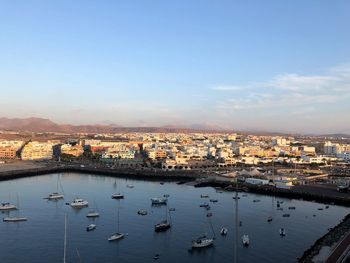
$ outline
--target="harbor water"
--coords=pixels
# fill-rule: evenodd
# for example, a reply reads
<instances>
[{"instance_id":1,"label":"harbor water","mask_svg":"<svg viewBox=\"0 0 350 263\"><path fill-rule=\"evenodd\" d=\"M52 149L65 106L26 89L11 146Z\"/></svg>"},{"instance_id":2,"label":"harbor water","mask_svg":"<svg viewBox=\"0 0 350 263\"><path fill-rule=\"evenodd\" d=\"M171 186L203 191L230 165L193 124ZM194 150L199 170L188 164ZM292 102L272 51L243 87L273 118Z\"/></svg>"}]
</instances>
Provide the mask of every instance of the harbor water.
<instances>
[{"instance_id":1,"label":"harbor water","mask_svg":"<svg viewBox=\"0 0 350 263\"><path fill-rule=\"evenodd\" d=\"M64 173L39 176L0 182L0 202L10 202L19 206L19 211L1 212L0 216L25 216L29 220L25 222L0 222L0 248L1 262L46 262L63 262L64 240L64 218L67 213L67 262L154 262L154 255L159 254L158 262L213 262L224 263L233 262L235 239L235 201L232 192L218 192L211 187L201 188L185 185L179 185L174 182L144 181L74 173ZM326 209L326 204L245 193L239 193L239 227L238 262L295 262L299 256L330 228L338 224L349 211L346 207L331 205ZM176 208L171 214L172 227L167 232L155 233L154 225L165 219L167 206L151 206L151 198L169 195L168 208ZM206 234L215 237L214 246L201 250L190 250L192 240ZM119 211L119 231L128 234L123 240L108 242L108 237L117 231L117 211ZM89 208L75 209L66 204L78 197L89 202ZM58 190L64 193L64 200L50 201L43 198ZM98 211L101 217L91 220L85 216L92 210ZM249 235L250 244L247 248L243 246L241 238L244 234ZM125 199L117 200L110 198L113 193L124 193ZM223 226L228 228L228 236L220 236L220 230ZM212 207L209 211L198 206L206 201ZM94 231L87 232L86 227L92 223L98 225ZM286 236L280 237L279 228L285 228ZM148 214L144 216L136 214L140 210L147 210ZM277 210L277 202L283 202L279 205L284 210ZM218 199L217 203L211 203L209 199ZM268 217L272 217L272 222L267 222ZM200 198L207 194L210 198ZM287 207L296 207L292 211ZM282 216L289 213L289 217Z\"/></svg>"}]
</instances>

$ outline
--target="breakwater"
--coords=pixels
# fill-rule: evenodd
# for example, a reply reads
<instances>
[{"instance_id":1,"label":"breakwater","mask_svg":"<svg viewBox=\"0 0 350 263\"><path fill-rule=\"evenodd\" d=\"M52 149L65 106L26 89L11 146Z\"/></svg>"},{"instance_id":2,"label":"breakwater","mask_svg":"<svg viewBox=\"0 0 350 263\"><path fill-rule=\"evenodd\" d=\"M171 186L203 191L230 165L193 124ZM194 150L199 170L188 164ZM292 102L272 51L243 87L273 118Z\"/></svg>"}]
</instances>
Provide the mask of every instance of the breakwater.
<instances>
[{"instance_id":1,"label":"breakwater","mask_svg":"<svg viewBox=\"0 0 350 263\"><path fill-rule=\"evenodd\" d=\"M171 171L149 170L122 169L114 169L98 167L97 168L91 167L65 166L52 166L48 167L44 167L28 169L14 170L8 171L4 171L0 173L0 181L16 179L26 177L49 174L54 173L66 173L75 172L80 173L100 175L116 177L126 177L136 179L157 180L161 180L165 181L169 180L174 181L178 180L185 181L191 181L201 177L199 173L188 171Z\"/></svg>"}]
</instances>

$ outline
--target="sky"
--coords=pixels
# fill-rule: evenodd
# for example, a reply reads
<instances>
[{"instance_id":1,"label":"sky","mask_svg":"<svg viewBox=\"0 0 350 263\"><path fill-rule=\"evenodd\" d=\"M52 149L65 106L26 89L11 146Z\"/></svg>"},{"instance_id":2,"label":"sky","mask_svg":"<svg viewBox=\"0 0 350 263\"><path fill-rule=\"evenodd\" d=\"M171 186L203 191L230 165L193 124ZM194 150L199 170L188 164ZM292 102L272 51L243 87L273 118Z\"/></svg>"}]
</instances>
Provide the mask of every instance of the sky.
<instances>
[{"instance_id":1,"label":"sky","mask_svg":"<svg viewBox=\"0 0 350 263\"><path fill-rule=\"evenodd\" d=\"M346 0L269 0L215 1L195 0L159 1L115 0L111 1L71 0L0 0L0 117L44 117L59 123L86 124L108 124L113 123L125 126L139 126L186 125L201 124L238 130L310 133L350 133L350 1Z\"/></svg>"}]
</instances>

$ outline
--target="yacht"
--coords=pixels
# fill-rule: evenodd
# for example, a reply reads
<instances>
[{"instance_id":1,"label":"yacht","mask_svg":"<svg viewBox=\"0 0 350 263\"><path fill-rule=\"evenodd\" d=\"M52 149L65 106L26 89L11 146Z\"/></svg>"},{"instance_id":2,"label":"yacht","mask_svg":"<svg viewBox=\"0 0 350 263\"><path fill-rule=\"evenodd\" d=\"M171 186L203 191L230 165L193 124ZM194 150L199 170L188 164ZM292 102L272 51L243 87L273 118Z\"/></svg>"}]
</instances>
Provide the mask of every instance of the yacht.
<instances>
[{"instance_id":1,"label":"yacht","mask_svg":"<svg viewBox=\"0 0 350 263\"><path fill-rule=\"evenodd\" d=\"M226 236L228 233L228 229L225 227L224 227L220 230L220 234L223 236Z\"/></svg>"},{"instance_id":2,"label":"yacht","mask_svg":"<svg viewBox=\"0 0 350 263\"><path fill-rule=\"evenodd\" d=\"M29 220L25 217L5 217L7 218L3 218L3 222L17 222L25 221Z\"/></svg>"},{"instance_id":3,"label":"yacht","mask_svg":"<svg viewBox=\"0 0 350 263\"><path fill-rule=\"evenodd\" d=\"M152 205L166 205L167 203L167 198L153 198L151 199Z\"/></svg>"},{"instance_id":4,"label":"yacht","mask_svg":"<svg viewBox=\"0 0 350 263\"><path fill-rule=\"evenodd\" d=\"M51 194L46 198L49 200L54 200L63 199L64 197L64 195L57 192L55 192Z\"/></svg>"},{"instance_id":5,"label":"yacht","mask_svg":"<svg viewBox=\"0 0 350 263\"><path fill-rule=\"evenodd\" d=\"M4 202L6 203L1 203L0 207L0 211L16 210L17 208L16 206L9 203L10 202Z\"/></svg>"},{"instance_id":6,"label":"yacht","mask_svg":"<svg viewBox=\"0 0 350 263\"><path fill-rule=\"evenodd\" d=\"M86 229L87 232L92 231L96 229L96 225L95 224L91 224L87 226Z\"/></svg>"},{"instance_id":7,"label":"yacht","mask_svg":"<svg viewBox=\"0 0 350 263\"><path fill-rule=\"evenodd\" d=\"M279 231L280 236L282 236L282 237L286 235L286 232L284 228L280 228Z\"/></svg>"},{"instance_id":8,"label":"yacht","mask_svg":"<svg viewBox=\"0 0 350 263\"><path fill-rule=\"evenodd\" d=\"M100 216L101 215L97 212L95 211L91 211L85 216L88 218L95 218Z\"/></svg>"},{"instance_id":9,"label":"yacht","mask_svg":"<svg viewBox=\"0 0 350 263\"><path fill-rule=\"evenodd\" d=\"M195 249L200 248L204 248L212 246L214 242L214 239L212 238L208 238L207 236L203 236L201 237L200 237L192 241L192 248Z\"/></svg>"},{"instance_id":10,"label":"yacht","mask_svg":"<svg viewBox=\"0 0 350 263\"><path fill-rule=\"evenodd\" d=\"M112 195L112 199L124 199L124 195L120 193L117 193Z\"/></svg>"},{"instance_id":11,"label":"yacht","mask_svg":"<svg viewBox=\"0 0 350 263\"><path fill-rule=\"evenodd\" d=\"M171 228L171 225L169 221L165 220L161 222L157 224L156 224L154 228L155 232L163 232Z\"/></svg>"},{"instance_id":12,"label":"yacht","mask_svg":"<svg viewBox=\"0 0 350 263\"><path fill-rule=\"evenodd\" d=\"M123 233L116 233L114 234L108 238L108 241L116 241L124 238L125 236L125 234Z\"/></svg>"},{"instance_id":13,"label":"yacht","mask_svg":"<svg viewBox=\"0 0 350 263\"><path fill-rule=\"evenodd\" d=\"M250 242L249 237L248 235L243 235L242 238L242 242L244 246L249 246Z\"/></svg>"},{"instance_id":14,"label":"yacht","mask_svg":"<svg viewBox=\"0 0 350 263\"><path fill-rule=\"evenodd\" d=\"M70 202L70 206L74 208L80 208L87 207L88 205L88 201L78 198L76 198L76 200L75 198L71 204Z\"/></svg>"}]
</instances>

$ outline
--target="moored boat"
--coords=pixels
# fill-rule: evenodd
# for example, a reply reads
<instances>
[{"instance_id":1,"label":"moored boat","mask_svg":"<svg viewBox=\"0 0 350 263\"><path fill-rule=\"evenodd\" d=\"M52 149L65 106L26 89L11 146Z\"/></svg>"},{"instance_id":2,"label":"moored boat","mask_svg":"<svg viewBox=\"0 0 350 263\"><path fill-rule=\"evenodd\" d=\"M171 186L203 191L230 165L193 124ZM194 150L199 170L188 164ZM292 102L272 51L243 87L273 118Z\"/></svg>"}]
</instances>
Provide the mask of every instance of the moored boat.
<instances>
[{"instance_id":1,"label":"moored boat","mask_svg":"<svg viewBox=\"0 0 350 263\"><path fill-rule=\"evenodd\" d=\"M152 205L166 205L168 200L167 198L151 198Z\"/></svg>"},{"instance_id":2,"label":"moored boat","mask_svg":"<svg viewBox=\"0 0 350 263\"><path fill-rule=\"evenodd\" d=\"M96 225L95 224L91 224L87 226L86 229L87 232L92 231L96 229Z\"/></svg>"},{"instance_id":3,"label":"moored boat","mask_svg":"<svg viewBox=\"0 0 350 263\"><path fill-rule=\"evenodd\" d=\"M74 208L80 208L87 207L88 205L88 201L84 200L80 198L77 198L73 200L74 201L70 203L70 206Z\"/></svg>"},{"instance_id":4,"label":"moored boat","mask_svg":"<svg viewBox=\"0 0 350 263\"><path fill-rule=\"evenodd\" d=\"M100 216L100 214L98 212L94 211L90 211L86 216L86 217L91 218L95 218Z\"/></svg>"},{"instance_id":5,"label":"moored boat","mask_svg":"<svg viewBox=\"0 0 350 263\"><path fill-rule=\"evenodd\" d=\"M115 193L117 194L114 194L110 197L113 199L124 199L124 195L120 193Z\"/></svg>"},{"instance_id":6,"label":"moored boat","mask_svg":"<svg viewBox=\"0 0 350 263\"><path fill-rule=\"evenodd\" d=\"M226 227L222 227L224 228L221 228L220 233L222 236L226 236L228 233L228 229Z\"/></svg>"},{"instance_id":7,"label":"moored boat","mask_svg":"<svg viewBox=\"0 0 350 263\"><path fill-rule=\"evenodd\" d=\"M15 210L18 208L16 206L9 203L10 202L4 202L6 203L1 203L0 207L0 211L4 211Z\"/></svg>"},{"instance_id":8,"label":"moored boat","mask_svg":"<svg viewBox=\"0 0 350 263\"><path fill-rule=\"evenodd\" d=\"M249 246L250 244L250 240L248 235L243 235L242 238L242 242L244 246Z\"/></svg>"},{"instance_id":9,"label":"moored boat","mask_svg":"<svg viewBox=\"0 0 350 263\"><path fill-rule=\"evenodd\" d=\"M286 232L284 228L280 228L279 231L280 236L282 236L282 237L286 235Z\"/></svg>"},{"instance_id":10,"label":"moored boat","mask_svg":"<svg viewBox=\"0 0 350 263\"><path fill-rule=\"evenodd\" d=\"M212 238L208 238L207 236L203 236L201 237L200 237L194 240L192 240L192 248L195 249L204 248L212 246L214 242L214 239Z\"/></svg>"},{"instance_id":11,"label":"moored boat","mask_svg":"<svg viewBox=\"0 0 350 263\"><path fill-rule=\"evenodd\" d=\"M108 241L116 241L124 238L125 236L125 234L123 233L116 233L112 235L108 238Z\"/></svg>"},{"instance_id":12,"label":"moored boat","mask_svg":"<svg viewBox=\"0 0 350 263\"><path fill-rule=\"evenodd\" d=\"M3 222L17 222L25 221L29 220L25 217L5 217L7 218L3 218Z\"/></svg>"}]
</instances>

